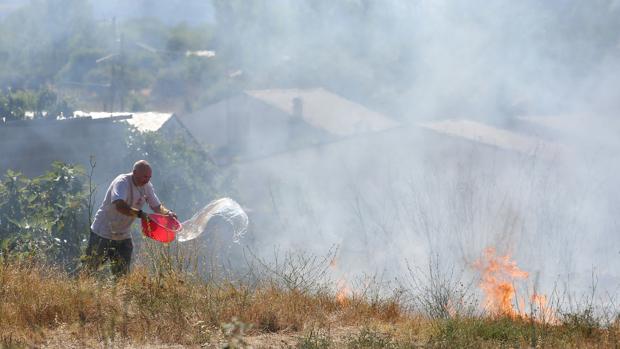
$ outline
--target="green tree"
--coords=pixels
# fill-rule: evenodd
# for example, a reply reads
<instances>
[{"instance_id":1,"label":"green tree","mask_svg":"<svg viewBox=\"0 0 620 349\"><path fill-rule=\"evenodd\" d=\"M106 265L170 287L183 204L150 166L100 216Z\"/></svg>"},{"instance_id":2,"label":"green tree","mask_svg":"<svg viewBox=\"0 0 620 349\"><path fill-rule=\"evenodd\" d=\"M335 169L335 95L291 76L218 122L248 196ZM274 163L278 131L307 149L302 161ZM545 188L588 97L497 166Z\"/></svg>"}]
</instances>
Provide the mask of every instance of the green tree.
<instances>
[{"instance_id":1,"label":"green tree","mask_svg":"<svg viewBox=\"0 0 620 349\"><path fill-rule=\"evenodd\" d=\"M25 119L26 111L31 110L35 103L35 98L33 94L27 91L14 91L9 89L6 94L0 94L0 117L4 117L8 121L22 120Z\"/></svg>"},{"instance_id":2,"label":"green tree","mask_svg":"<svg viewBox=\"0 0 620 349\"><path fill-rule=\"evenodd\" d=\"M84 173L81 168L61 163L56 161L49 172L41 176L30 179L15 171L8 171L0 184L0 239L1 253L33 256L42 261L59 263L68 268L75 268L81 252L81 245L88 232L88 217L83 179Z\"/></svg>"}]
</instances>

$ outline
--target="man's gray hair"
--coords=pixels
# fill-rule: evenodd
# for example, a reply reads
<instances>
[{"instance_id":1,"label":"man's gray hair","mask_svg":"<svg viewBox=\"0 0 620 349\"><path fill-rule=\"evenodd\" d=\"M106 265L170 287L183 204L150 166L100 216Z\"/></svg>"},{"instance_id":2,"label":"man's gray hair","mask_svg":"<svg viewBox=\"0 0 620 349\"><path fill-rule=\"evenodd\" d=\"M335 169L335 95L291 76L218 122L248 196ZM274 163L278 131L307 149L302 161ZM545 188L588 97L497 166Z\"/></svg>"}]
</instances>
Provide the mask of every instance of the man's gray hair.
<instances>
[{"instance_id":1,"label":"man's gray hair","mask_svg":"<svg viewBox=\"0 0 620 349\"><path fill-rule=\"evenodd\" d=\"M151 168L150 164L145 160L140 160L136 162L135 162L133 166L133 171L138 171L136 170L147 168Z\"/></svg>"}]
</instances>

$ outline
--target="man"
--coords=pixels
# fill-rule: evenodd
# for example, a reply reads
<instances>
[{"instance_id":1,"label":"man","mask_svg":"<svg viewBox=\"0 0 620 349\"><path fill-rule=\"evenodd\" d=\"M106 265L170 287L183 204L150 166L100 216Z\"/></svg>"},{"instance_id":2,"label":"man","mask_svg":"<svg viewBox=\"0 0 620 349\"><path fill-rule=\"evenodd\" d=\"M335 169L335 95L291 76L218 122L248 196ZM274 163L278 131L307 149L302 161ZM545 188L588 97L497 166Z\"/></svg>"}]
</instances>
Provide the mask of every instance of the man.
<instances>
[{"instance_id":1,"label":"man","mask_svg":"<svg viewBox=\"0 0 620 349\"><path fill-rule=\"evenodd\" d=\"M111 263L112 273L116 276L121 276L128 273L131 261L133 246L130 229L135 217L145 220L147 216L142 210L143 205L146 201L154 212L169 215L176 217L174 213L163 206L156 195L150 181L152 170L148 162L141 159L134 164L132 173L122 174L116 177L109 186L102 204L96 213L94 220L91 226L91 232L86 254L86 266L91 272L96 270L108 259Z\"/></svg>"}]
</instances>

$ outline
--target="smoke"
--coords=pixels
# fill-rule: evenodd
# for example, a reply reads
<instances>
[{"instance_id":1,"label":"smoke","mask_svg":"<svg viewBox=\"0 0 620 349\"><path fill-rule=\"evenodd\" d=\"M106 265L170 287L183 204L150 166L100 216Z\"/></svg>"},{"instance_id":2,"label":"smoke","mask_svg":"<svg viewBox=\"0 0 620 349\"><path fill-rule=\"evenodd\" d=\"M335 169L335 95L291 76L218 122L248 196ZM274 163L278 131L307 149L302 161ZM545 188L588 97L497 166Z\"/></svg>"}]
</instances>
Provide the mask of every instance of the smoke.
<instances>
[{"instance_id":1,"label":"smoke","mask_svg":"<svg viewBox=\"0 0 620 349\"><path fill-rule=\"evenodd\" d=\"M212 4L208 1L167 1L145 0L126 2L128 1L115 0L106 2L97 1L93 2L93 6L95 17L102 19L116 18L119 20L129 21L149 17L156 18L169 25L175 25L185 23L192 25L201 24L206 21L213 21L213 9Z\"/></svg>"},{"instance_id":2,"label":"smoke","mask_svg":"<svg viewBox=\"0 0 620 349\"><path fill-rule=\"evenodd\" d=\"M208 101L233 95L241 89L295 88L320 87L389 116L400 123L400 128L305 148L238 164L240 202L248 206L254 247L267 254L274 244L285 248L301 248L320 253L335 244L341 246L340 267L352 273L372 272L402 275L408 261L422 264L435 254L447 263L468 268L487 246L495 246L499 253L510 252L523 270L539 273L549 286L561 275L583 284L594 267L608 288L618 284L618 213L620 189L613 175L618 172L618 122L614 119L620 106L620 1L614 0L573 1L569 0L536 1L360 0L327 1L264 0L251 2L214 0L210 2L187 1L93 2L94 18L114 18L130 23L144 17L155 17L167 25L207 23L212 32L190 49L215 51L215 63L190 65L182 82L163 78L159 83L173 95L184 95L187 85L209 91ZM560 146L566 151L550 157L540 155L546 150L526 154L421 128L419 123L446 119L469 119ZM164 60L171 75L181 66L180 59L166 56L139 60L129 68L142 71L136 83L153 81L153 66ZM167 34L144 29L139 42L166 46ZM288 138L275 128L269 133L252 136L270 140ZM194 79L198 71L208 71L207 77ZM231 72L243 78L231 83Z\"/></svg>"},{"instance_id":3,"label":"smoke","mask_svg":"<svg viewBox=\"0 0 620 349\"><path fill-rule=\"evenodd\" d=\"M413 126L380 135L300 151L241 166L239 173L249 173L248 186L239 190L255 200L257 181L266 187L256 195L269 208L265 217L256 217L259 238L265 245L298 246L319 251L338 243L351 271L402 273L406 260L425 261L436 252L448 263L466 267L489 245L514 254L525 270L538 271L549 288L559 277L572 279L578 287L588 283L593 268L611 289L618 283L615 241L617 225L614 213L618 188L610 176L617 167L617 125L612 118L618 109L619 13L617 1L598 1L586 4L570 1L535 2L371 1L309 2L278 1L259 8L261 15L246 16L241 30L239 20L228 16L219 29L242 46L235 48L244 54L235 61L260 87L321 86L399 119L404 125L416 125L417 121L451 118L476 120L562 145L567 151L550 158L535 153L525 156L516 152L489 149L480 144L461 142L446 135L429 135ZM560 128L544 125L547 116L557 117ZM568 132L576 114L583 116ZM518 124L532 116L526 128Z\"/></svg>"}]
</instances>

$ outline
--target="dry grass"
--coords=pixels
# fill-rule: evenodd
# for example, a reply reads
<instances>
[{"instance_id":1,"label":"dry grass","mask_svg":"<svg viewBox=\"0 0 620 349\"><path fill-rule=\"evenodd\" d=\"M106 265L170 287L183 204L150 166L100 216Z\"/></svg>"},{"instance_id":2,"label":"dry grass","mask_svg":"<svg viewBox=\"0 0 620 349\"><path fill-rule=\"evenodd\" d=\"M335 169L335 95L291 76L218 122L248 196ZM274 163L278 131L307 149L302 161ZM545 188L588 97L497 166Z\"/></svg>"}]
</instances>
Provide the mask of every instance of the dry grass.
<instances>
[{"instance_id":1,"label":"dry grass","mask_svg":"<svg viewBox=\"0 0 620 349\"><path fill-rule=\"evenodd\" d=\"M251 285L226 281L206 282L184 274L174 273L153 277L144 269L137 269L128 276L116 281L83 276L73 278L62 272L30 263L0 263L0 337L17 343L40 344L50 332L60 328L67 329L78 339L84 337L103 342L127 340L133 343L159 342L190 345L204 343L222 333L223 324L236 322L249 325L247 334L270 333L297 333L309 327L325 327L350 324L355 325L371 319L394 322L401 316L398 304L388 302L371 304L357 298L340 304L328 291L311 293L296 289L284 289L270 282L257 282Z\"/></svg>"},{"instance_id":2,"label":"dry grass","mask_svg":"<svg viewBox=\"0 0 620 349\"><path fill-rule=\"evenodd\" d=\"M158 345L207 346L218 347L225 343L229 346L319 348L409 348L418 346L433 347L613 347L620 343L620 328L617 322L607 325L593 324L576 313L559 325L542 324L522 319L479 317L433 319L408 310L396 296L382 298L354 295L338 302L334 292L326 288L311 291L280 286L272 280L251 282L227 281L205 281L183 273L153 274L140 267L127 277L116 281L85 276L71 277L63 272L28 262L5 262L0 262L0 347L49 346L55 347L148 346Z\"/></svg>"}]
</instances>

